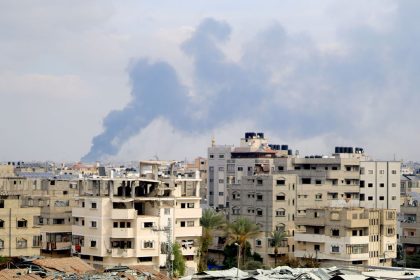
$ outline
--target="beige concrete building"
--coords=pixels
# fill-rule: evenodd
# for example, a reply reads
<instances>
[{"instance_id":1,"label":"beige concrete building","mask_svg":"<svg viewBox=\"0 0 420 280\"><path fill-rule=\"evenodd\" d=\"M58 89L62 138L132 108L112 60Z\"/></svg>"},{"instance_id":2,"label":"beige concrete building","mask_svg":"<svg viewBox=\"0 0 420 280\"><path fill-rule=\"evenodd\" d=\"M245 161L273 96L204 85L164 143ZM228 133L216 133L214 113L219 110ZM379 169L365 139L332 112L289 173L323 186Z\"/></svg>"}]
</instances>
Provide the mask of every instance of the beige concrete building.
<instances>
[{"instance_id":1,"label":"beige concrete building","mask_svg":"<svg viewBox=\"0 0 420 280\"><path fill-rule=\"evenodd\" d=\"M294 174L260 174L255 176L246 176L242 177L242 183L231 185L229 189L229 199L231 208L229 215L230 222L234 222L239 217L246 217L257 224L261 231L260 235L251 241L253 249L263 257L265 264L274 263L274 249L271 245L270 238L271 231L286 231L289 237L294 236L294 221L296 214L297 181L298 177ZM293 247L292 237L287 243L287 239L279 250L278 255L284 255L292 251Z\"/></svg>"},{"instance_id":2,"label":"beige concrete building","mask_svg":"<svg viewBox=\"0 0 420 280\"><path fill-rule=\"evenodd\" d=\"M306 216L296 218L296 224L300 230L295 233L294 239L296 243L295 257L312 257L320 261L323 266L340 265L378 265L391 266L392 259L396 257L396 248L397 244L396 229L396 211L384 209L348 208L325 208L321 209L307 209Z\"/></svg>"},{"instance_id":3,"label":"beige concrete building","mask_svg":"<svg viewBox=\"0 0 420 280\"><path fill-rule=\"evenodd\" d=\"M180 176L174 176L175 172L170 168L167 176L158 176L161 163L151 162L141 162L140 167L141 178L106 178L87 180L83 181L80 191L79 206L73 209L73 249L79 253L81 258L96 266L132 265L137 264L152 265L156 267L168 267L168 245L178 242L182 248L182 252L186 260L187 269L191 272L195 271L197 266L197 258L198 238L203 233L198 221L201 217L200 198L199 194L200 178L187 178Z\"/></svg>"},{"instance_id":4,"label":"beige concrete building","mask_svg":"<svg viewBox=\"0 0 420 280\"><path fill-rule=\"evenodd\" d=\"M270 246L269 236L274 229L283 229L289 234L281 253L293 255L296 244L294 237L296 229L294 221L298 217L305 217L307 209L313 208L348 207L362 207L375 209L382 208L399 210L400 204L399 180L400 174L400 162L383 162L371 161L362 148L344 147L336 147L334 153L329 156L310 156L300 157L297 152L294 156L286 145L270 145L262 133L250 135L248 132L241 141L241 146L237 148L226 146L214 146L209 149L209 196L212 188L222 190L225 186L229 196L222 198L223 192L219 192L218 198L213 191L213 205L209 199L210 206L227 206L228 221L234 221L238 215L245 216L259 224L261 229L261 235L251 241L252 249L264 257L264 262L273 262L272 250ZM221 204L214 203L217 199Z\"/></svg>"},{"instance_id":5,"label":"beige concrete building","mask_svg":"<svg viewBox=\"0 0 420 280\"><path fill-rule=\"evenodd\" d=\"M40 255L41 244L42 244L40 228L37 224L38 218L40 214L40 209L37 207L33 207L25 204L24 201L17 196L2 196L0 199L0 255L8 257L29 256Z\"/></svg>"},{"instance_id":6,"label":"beige concrete building","mask_svg":"<svg viewBox=\"0 0 420 280\"><path fill-rule=\"evenodd\" d=\"M78 181L59 179L52 179L30 178L14 176L15 177L8 177L0 178L0 193L11 195L19 195L26 206L41 208L39 218L36 222L41 228L42 243L41 244L41 253L50 256L69 256L71 252L72 206L74 208L76 201L76 197L78 194Z\"/></svg>"}]
</instances>

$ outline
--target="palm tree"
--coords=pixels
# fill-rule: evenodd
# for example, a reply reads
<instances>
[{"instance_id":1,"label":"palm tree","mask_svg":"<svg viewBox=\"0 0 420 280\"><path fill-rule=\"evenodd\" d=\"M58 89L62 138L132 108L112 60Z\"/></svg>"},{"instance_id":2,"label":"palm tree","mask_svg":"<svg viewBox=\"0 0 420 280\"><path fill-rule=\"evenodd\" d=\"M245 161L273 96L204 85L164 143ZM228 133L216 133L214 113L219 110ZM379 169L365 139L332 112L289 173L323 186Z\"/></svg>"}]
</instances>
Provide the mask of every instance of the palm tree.
<instances>
[{"instance_id":1,"label":"palm tree","mask_svg":"<svg viewBox=\"0 0 420 280\"><path fill-rule=\"evenodd\" d=\"M237 242L239 246L239 254L243 253L242 254L242 265L246 264L245 263L245 247L248 239L252 238L258 235L260 231L259 226L250 220L244 217L240 217L239 219L234 222L229 224L228 229L228 233L229 239L233 242Z\"/></svg>"},{"instance_id":2,"label":"palm tree","mask_svg":"<svg viewBox=\"0 0 420 280\"><path fill-rule=\"evenodd\" d=\"M277 267L278 252L278 248L281 247L282 243L282 242L287 236L286 232L284 231L280 231L276 230L272 232L271 233L271 246L274 247L274 253L275 263L275 267Z\"/></svg>"},{"instance_id":3,"label":"palm tree","mask_svg":"<svg viewBox=\"0 0 420 280\"><path fill-rule=\"evenodd\" d=\"M221 229L226 225L226 221L225 216L221 213L217 212L213 209L204 209L200 221L201 227L202 225L203 234L200 238L200 248L199 257L200 257L198 265L198 271L201 272L207 268L207 258L209 246L211 245L213 240L214 230Z\"/></svg>"}]
</instances>

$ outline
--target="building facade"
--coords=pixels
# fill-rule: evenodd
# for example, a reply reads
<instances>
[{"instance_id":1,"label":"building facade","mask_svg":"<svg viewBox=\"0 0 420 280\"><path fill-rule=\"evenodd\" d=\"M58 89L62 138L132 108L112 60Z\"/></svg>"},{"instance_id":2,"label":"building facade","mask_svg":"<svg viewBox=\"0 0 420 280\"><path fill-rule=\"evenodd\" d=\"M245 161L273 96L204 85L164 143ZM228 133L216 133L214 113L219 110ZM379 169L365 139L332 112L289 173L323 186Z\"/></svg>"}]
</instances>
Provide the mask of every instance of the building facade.
<instances>
[{"instance_id":1,"label":"building facade","mask_svg":"<svg viewBox=\"0 0 420 280\"><path fill-rule=\"evenodd\" d=\"M311 257L315 258L325 266L340 265L344 266L353 265L377 265L392 266L392 261L396 256L397 239L396 234L396 210L382 209L350 208L324 208L320 209L307 209L306 216L296 218L296 224L299 229L294 236L296 244L295 258Z\"/></svg>"},{"instance_id":2,"label":"building facade","mask_svg":"<svg viewBox=\"0 0 420 280\"><path fill-rule=\"evenodd\" d=\"M152 265L158 268L168 267L168 251L174 242L180 243L186 261L187 269L191 272L195 271L197 266L197 258L198 238L203 234L199 221L201 214L199 189L200 185L200 178L173 177L174 172L170 171L170 175L165 177L159 176L159 164L152 162L142 162L140 168L142 177L137 179L129 178L113 178L93 180L85 180L80 190L79 206L73 209L73 249L79 253L81 258L96 266L106 267L120 264L129 265L137 264ZM142 170L149 168L149 172L143 173Z\"/></svg>"}]
</instances>

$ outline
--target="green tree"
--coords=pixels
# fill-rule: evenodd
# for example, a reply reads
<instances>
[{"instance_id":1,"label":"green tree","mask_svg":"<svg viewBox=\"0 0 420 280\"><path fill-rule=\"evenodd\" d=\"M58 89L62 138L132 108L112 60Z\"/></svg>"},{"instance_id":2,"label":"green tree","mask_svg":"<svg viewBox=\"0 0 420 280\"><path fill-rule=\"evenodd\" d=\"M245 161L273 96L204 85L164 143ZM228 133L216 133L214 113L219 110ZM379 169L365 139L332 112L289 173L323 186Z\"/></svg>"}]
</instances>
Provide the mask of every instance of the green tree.
<instances>
[{"instance_id":1,"label":"green tree","mask_svg":"<svg viewBox=\"0 0 420 280\"><path fill-rule=\"evenodd\" d=\"M242 265L246 264L245 263L245 255L247 240L256 236L260 233L259 226L250 220L244 217L240 217L235 222L228 224L228 234L230 241L238 243L239 247L239 251L242 256Z\"/></svg>"},{"instance_id":2,"label":"green tree","mask_svg":"<svg viewBox=\"0 0 420 280\"><path fill-rule=\"evenodd\" d=\"M215 211L214 209L205 209L200 220L200 224L202 227L203 233L200 239L199 259L198 266L198 271L201 272L207 269L208 253L209 246L212 244L214 233L215 230L219 229L224 228L226 224L226 220L224 215Z\"/></svg>"},{"instance_id":3,"label":"green tree","mask_svg":"<svg viewBox=\"0 0 420 280\"><path fill-rule=\"evenodd\" d=\"M287 235L285 231L280 231L276 230L271 233L271 246L274 247L274 253L275 263L275 267L277 267L278 263L278 250L280 246L281 248L284 239L288 236Z\"/></svg>"},{"instance_id":4,"label":"green tree","mask_svg":"<svg viewBox=\"0 0 420 280\"><path fill-rule=\"evenodd\" d=\"M177 277L183 276L185 273L185 260L182 254L181 247L179 243L174 243L173 245L172 252L174 256L173 265L174 276Z\"/></svg>"}]
</instances>

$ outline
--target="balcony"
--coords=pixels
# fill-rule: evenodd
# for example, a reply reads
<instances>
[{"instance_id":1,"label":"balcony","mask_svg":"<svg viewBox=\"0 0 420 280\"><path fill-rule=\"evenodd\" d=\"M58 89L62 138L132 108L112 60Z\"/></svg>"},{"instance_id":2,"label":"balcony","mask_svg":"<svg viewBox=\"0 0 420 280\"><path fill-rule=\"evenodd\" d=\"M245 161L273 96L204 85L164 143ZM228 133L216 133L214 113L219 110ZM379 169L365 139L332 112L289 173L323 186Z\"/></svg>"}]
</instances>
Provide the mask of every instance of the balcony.
<instances>
[{"instance_id":1,"label":"balcony","mask_svg":"<svg viewBox=\"0 0 420 280\"><path fill-rule=\"evenodd\" d=\"M278 255L280 255L287 254L288 252L288 247L278 247ZM275 248L274 247L270 247L267 249L267 253L271 255L274 255L274 252Z\"/></svg>"},{"instance_id":2,"label":"balcony","mask_svg":"<svg viewBox=\"0 0 420 280\"><path fill-rule=\"evenodd\" d=\"M369 236L359 236L337 237L333 237L320 234L312 234L300 233L296 233L294 237L295 242L296 241L306 242L321 243L334 243L357 244L368 244L369 242Z\"/></svg>"},{"instance_id":3,"label":"balcony","mask_svg":"<svg viewBox=\"0 0 420 280\"><path fill-rule=\"evenodd\" d=\"M327 179L353 179L358 180L360 177L360 175L358 171L353 171L335 170L328 170L326 174Z\"/></svg>"},{"instance_id":4,"label":"balcony","mask_svg":"<svg viewBox=\"0 0 420 280\"><path fill-rule=\"evenodd\" d=\"M401 237L401 243L406 244L413 244L420 245L420 237L412 236L408 236L404 237Z\"/></svg>"},{"instance_id":5,"label":"balcony","mask_svg":"<svg viewBox=\"0 0 420 280\"><path fill-rule=\"evenodd\" d=\"M344 221L344 226L348 228L354 228L369 227L369 220L367 219L350 219L350 218Z\"/></svg>"},{"instance_id":6,"label":"balcony","mask_svg":"<svg viewBox=\"0 0 420 280\"><path fill-rule=\"evenodd\" d=\"M294 237L295 242L296 241L307 242L324 243L329 240L329 237L321 234L312 234L300 233L296 233Z\"/></svg>"},{"instance_id":7,"label":"balcony","mask_svg":"<svg viewBox=\"0 0 420 280\"><path fill-rule=\"evenodd\" d=\"M178 218L201 218L202 214L202 209L200 208L183 208L181 209L176 209L175 213L175 217Z\"/></svg>"},{"instance_id":8,"label":"balcony","mask_svg":"<svg viewBox=\"0 0 420 280\"><path fill-rule=\"evenodd\" d=\"M298 258L308 257L310 256L319 260L335 260L344 261L363 260L368 260L369 258L369 253L355 254L351 254L331 253L327 253L312 251L304 251L300 250L294 252L294 256Z\"/></svg>"},{"instance_id":9,"label":"balcony","mask_svg":"<svg viewBox=\"0 0 420 280\"><path fill-rule=\"evenodd\" d=\"M202 236L202 228L201 226L198 226L194 227L176 227L174 233L176 237L185 237Z\"/></svg>"},{"instance_id":10,"label":"balcony","mask_svg":"<svg viewBox=\"0 0 420 280\"><path fill-rule=\"evenodd\" d=\"M123 258L132 257L136 257L136 253L135 249L128 249L112 248L112 252L111 253L112 257L117 258Z\"/></svg>"},{"instance_id":11,"label":"balcony","mask_svg":"<svg viewBox=\"0 0 420 280\"><path fill-rule=\"evenodd\" d=\"M114 238L134 238L135 236L134 228L112 228L111 237Z\"/></svg>"},{"instance_id":12,"label":"balcony","mask_svg":"<svg viewBox=\"0 0 420 280\"><path fill-rule=\"evenodd\" d=\"M325 226L325 217L312 218L304 217L297 217L295 223L295 224L299 225L308 226Z\"/></svg>"},{"instance_id":13,"label":"balcony","mask_svg":"<svg viewBox=\"0 0 420 280\"><path fill-rule=\"evenodd\" d=\"M136 218L137 214L135 209L113 209L111 212L111 219L116 220L131 220Z\"/></svg>"}]
</instances>

